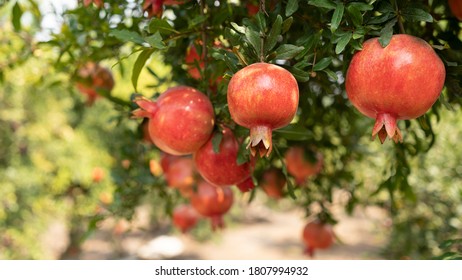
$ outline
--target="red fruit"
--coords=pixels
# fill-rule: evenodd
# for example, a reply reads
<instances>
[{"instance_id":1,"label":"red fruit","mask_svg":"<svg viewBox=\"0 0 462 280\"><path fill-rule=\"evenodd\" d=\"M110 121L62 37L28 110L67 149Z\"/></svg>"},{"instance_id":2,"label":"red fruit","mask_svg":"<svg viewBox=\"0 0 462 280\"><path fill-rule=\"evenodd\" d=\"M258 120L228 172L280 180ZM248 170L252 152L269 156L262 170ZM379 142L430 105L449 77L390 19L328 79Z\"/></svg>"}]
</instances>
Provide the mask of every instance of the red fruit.
<instances>
[{"instance_id":1,"label":"red fruit","mask_svg":"<svg viewBox=\"0 0 462 280\"><path fill-rule=\"evenodd\" d=\"M212 185L205 181L201 181L198 185L197 192L193 193L191 200L192 205L198 213L202 215L211 219L213 229L222 228L224 227L224 223L222 217L225 213L229 211L233 203L233 193L229 187L216 187Z\"/></svg>"},{"instance_id":2,"label":"red fruit","mask_svg":"<svg viewBox=\"0 0 462 280\"><path fill-rule=\"evenodd\" d=\"M267 195L272 198L277 199L281 198L283 195L283 189L286 183L286 180L284 175L280 169L272 168L267 170L263 173L261 183L260 181L260 186Z\"/></svg>"},{"instance_id":3,"label":"red fruit","mask_svg":"<svg viewBox=\"0 0 462 280\"><path fill-rule=\"evenodd\" d=\"M250 142L247 148L251 147L251 152L254 157L258 150L261 157L264 155L269 156L272 149L272 130L285 126L292 120L297 110L299 97L298 86L297 82L291 73L283 68L272 64L262 63L255 63L244 68L237 72L232 78L228 86L227 99L232 119L238 124L245 127L250 128Z\"/></svg>"},{"instance_id":4,"label":"red fruit","mask_svg":"<svg viewBox=\"0 0 462 280\"><path fill-rule=\"evenodd\" d=\"M223 137L219 147L219 152L215 153L213 149L212 138L203 146L194 154L194 159L196 167L200 175L208 182L216 186L228 186L240 183L250 177L252 164L248 162L238 165L237 158L239 147L239 143L230 129L227 128L223 130Z\"/></svg>"},{"instance_id":5,"label":"red fruit","mask_svg":"<svg viewBox=\"0 0 462 280\"><path fill-rule=\"evenodd\" d=\"M173 220L173 224L184 233L188 231L196 225L199 218L199 216L195 209L190 205L183 204L178 206L174 209L172 218Z\"/></svg>"},{"instance_id":6,"label":"red fruit","mask_svg":"<svg viewBox=\"0 0 462 280\"><path fill-rule=\"evenodd\" d=\"M251 3L247 3L246 6L249 16L252 16L256 15L259 11L259 6L257 4Z\"/></svg>"},{"instance_id":7,"label":"red fruit","mask_svg":"<svg viewBox=\"0 0 462 280\"><path fill-rule=\"evenodd\" d=\"M104 170L100 167L94 167L92 171L92 180L94 183L98 183L104 180L105 174Z\"/></svg>"},{"instance_id":8,"label":"red fruit","mask_svg":"<svg viewBox=\"0 0 462 280\"><path fill-rule=\"evenodd\" d=\"M89 105L93 104L96 99L101 96L97 92L105 91L109 92L113 89L114 85L114 80L111 73L108 69L101 66L93 62L89 62L79 68L77 73L78 79L76 85L79 90L87 96L87 104Z\"/></svg>"},{"instance_id":9,"label":"red fruit","mask_svg":"<svg viewBox=\"0 0 462 280\"><path fill-rule=\"evenodd\" d=\"M164 0L163 4L167 6L170 5L180 5L185 3L187 1L185 0Z\"/></svg>"},{"instance_id":10,"label":"red fruit","mask_svg":"<svg viewBox=\"0 0 462 280\"><path fill-rule=\"evenodd\" d=\"M201 77L201 70L203 70L205 66L204 58L204 54L200 57L194 44L191 44L186 50L186 54L185 61L188 66L188 72L190 76L198 81ZM197 68L197 65L199 65L199 68Z\"/></svg>"},{"instance_id":11,"label":"red fruit","mask_svg":"<svg viewBox=\"0 0 462 280\"><path fill-rule=\"evenodd\" d=\"M287 172L293 176L298 184L302 184L310 177L318 174L322 170L323 164L323 157L321 153L316 153L316 161L314 162L309 160L305 155L305 149L298 146L294 146L289 148L285 154L285 161Z\"/></svg>"},{"instance_id":12,"label":"red fruit","mask_svg":"<svg viewBox=\"0 0 462 280\"><path fill-rule=\"evenodd\" d=\"M382 144L388 136L396 142L402 141L402 136L396 122L400 120L414 119L424 114L434 103L438 98L443 87L445 79L445 69L444 64L428 43L419 38L403 34L393 36L388 46L383 48L376 38L368 40L363 44L363 49L354 55L348 70L346 78L346 89L348 97L354 106L365 115L376 120L372 133L373 139L378 135Z\"/></svg>"},{"instance_id":13,"label":"red fruit","mask_svg":"<svg viewBox=\"0 0 462 280\"><path fill-rule=\"evenodd\" d=\"M145 0L143 6L143 11L147 12L148 14L148 18L157 17L161 17L163 12L163 7L162 7L164 0Z\"/></svg>"},{"instance_id":14,"label":"red fruit","mask_svg":"<svg viewBox=\"0 0 462 280\"><path fill-rule=\"evenodd\" d=\"M462 21L462 1L460 0L448 0L448 3L452 13L455 16L460 20Z\"/></svg>"},{"instance_id":15,"label":"red fruit","mask_svg":"<svg viewBox=\"0 0 462 280\"><path fill-rule=\"evenodd\" d=\"M316 222L311 222L307 224L304 228L303 233L303 240L306 246L306 253L313 257L315 249L324 249L328 248L333 244L334 240L334 234L331 226L327 224L320 223L319 221L314 221Z\"/></svg>"},{"instance_id":16,"label":"red fruit","mask_svg":"<svg viewBox=\"0 0 462 280\"><path fill-rule=\"evenodd\" d=\"M88 7L93 1L98 8L102 7L103 3L103 0L83 0L83 3L85 7Z\"/></svg>"},{"instance_id":17,"label":"red fruit","mask_svg":"<svg viewBox=\"0 0 462 280\"><path fill-rule=\"evenodd\" d=\"M255 188L255 186L251 177L248 178L240 183L236 184L237 188L242 192L247 192Z\"/></svg>"},{"instance_id":18,"label":"red fruit","mask_svg":"<svg viewBox=\"0 0 462 280\"><path fill-rule=\"evenodd\" d=\"M166 172L165 173L165 177L169 187L175 188L182 189L192 188L194 184L195 180L196 174L193 161L191 157L176 157L170 164Z\"/></svg>"},{"instance_id":19,"label":"red fruit","mask_svg":"<svg viewBox=\"0 0 462 280\"><path fill-rule=\"evenodd\" d=\"M184 86L178 86L169 89L160 96L157 101L153 101L143 98L139 98L134 101L141 107L133 112L133 117L145 117L149 118L149 132L151 139L158 148L167 153L175 155L183 155L193 153L209 139L214 125L214 113L212 105L208 97L199 91L193 88Z\"/></svg>"}]
</instances>

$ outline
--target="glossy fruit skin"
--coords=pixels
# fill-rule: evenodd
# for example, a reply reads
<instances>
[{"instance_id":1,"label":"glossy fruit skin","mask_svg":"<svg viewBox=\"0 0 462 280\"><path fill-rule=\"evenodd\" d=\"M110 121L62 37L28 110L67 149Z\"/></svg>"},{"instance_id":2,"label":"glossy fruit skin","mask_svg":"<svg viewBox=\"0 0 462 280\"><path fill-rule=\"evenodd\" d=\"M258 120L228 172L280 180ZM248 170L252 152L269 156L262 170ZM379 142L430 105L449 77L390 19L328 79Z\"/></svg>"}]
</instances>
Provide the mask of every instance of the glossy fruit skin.
<instances>
[{"instance_id":1,"label":"glossy fruit skin","mask_svg":"<svg viewBox=\"0 0 462 280\"><path fill-rule=\"evenodd\" d=\"M87 105L92 105L96 99L101 96L97 93L100 91L105 91L110 92L113 88L115 83L112 74L109 69L105 68L98 64L93 62L89 62L84 65L78 69L77 75L78 77L78 81L76 85L80 92L87 95Z\"/></svg>"},{"instance_id":2,"label":"glossy fruit skin","mask_svg":"<svg viewBox=\"0 0 462 280\"><path fill-rule=\"evenodd\" d=\"M193 88L184 86L178 86L169 89L165 92L154 102L144 98L139 98L134 101L141 107L133 112L133 117L145 117L149 118L149 129L150 138L158 148L167 153L174 155L184 155L193 153L208 141L212 132L214 125L214 113L212 105L208 97L199 91Z\"/></svg>"},{"instance_id":3,"label":"glossy fruit skin","mask_svg":"<svg viewBox=\"0 0 462 280\"><path fill-rule=\"evenodd\" d=\"M306 246L306 253L313 257L315 249L324 249L328 248L333 244L334 240L334 234L331 226L327 224L320 223L319 221L315 221L309 223L304 227L302 237L304 242Z\"/></svg>"},{"instance_id":4,"label":"glossy fruit skin","mask_svg":"<svg viewBox=\"0 0 462 280\"><path fill-rule=\"evenodd\" d=\"M308 160L305 156L305 148L298 146L291 146L286 152L284 157L287 170L287 172L295 178L297 184L301 184L305 183L308 178L316 175L320 173L323 167L323 157L321 153L317 152L316 155L316 162L312 162Z\"/></svg>"},{"instance_id":5,"label":"glossy fruit skin","mask_svg":"<svg viewBox=\"0 0 462 280\"><path fill-rule=\"evenodd\" d=\"M283 197L283 190L286 183L286 180L282 170L275 168L271 168L263 172L262 178L259 184L260 186L267 195L267 196L275 199L279 199Z\"/></svg>"},{"instance_id":6,"label":"glossy fruit skin","mask_svg":"<svg viewBox=\"0 0 462 280\"><path fill-rule=\"evenodd\" d=\"M253 156L258 152L260 156L269 156L272 149L272 130L288 125L296 114L298 106L299 96L298 86L297 82L291 73L283 68L273 64L263 63L254 63L238 71L231 79L228 86L227 99L230 113L233 120L238 124L250 129L250 142L248 148L250 147Z\"/></svg>"},{"instance_id":7,"label":"glossy fruit skin","mask_svg":"<svg viewBox=\"0 0 462 280\"><path fill-rule=\"evenodd\" d=\"M458 0L448 0L448 3L452 13L455 16L461 21L462 21L462 1Z\"/></svg>"},{"instance_id":8,"label":"glossy fruit skin","mask_svg":"<svg viewBox=\"0 0 462 280\"><path fill-rule=\"evenodd\" d=\"M191 205L187 204L181 204L176 207L173 211L173 215L172 217L173 223L182 233L186 233L188 231L196 225L199 219L199 215L196 211Z\"/></svg>"},{"instance_id":9,"label":"glossy fruit skin","mask_svg":"<svg viewBox=\"0 0 462 280\"><path fill-rule=\"evenodd\" d=\"M438 98L444 85L445 77L445 69L444 64L429 44L420 38L403 34L393 36L388 46L384 48L380 45L378 38L369 39L363 45L363 49L354 55L348 69L346 77L346 89L348 97L353 105L363 114L376 120L372 135L378 135L383 144L387 136L391 138L396 142L402 141L401 133L396 124L396 120L406 120L416 118L424 114L434 103Z\"/></svg>"},{"instance_id":10,"label":"glossy fruit skin","mask_svg":"<svg viewBox=\"0 0 462 280\"><path fill-rule=\"evenodd\" d=\"M252 164L248 162L238 165L236 161L240 144L239 143L230 129L227 128L223 130L223 136L219 148L219 152L215 153L213 149L212 136L206 144L199 149L197 151L193 156L196 167L200 175L208 182L216 186L228 186L240 183L249 178L251 174Z\"/></svg>"},{"instance_id":11,"label":"glossy fruit skin","mask_svg":"<svg viewBox=\"0 0 462 280\"><path fill-rule=\"evenodd\" d=\"M233 193L229 187L216 187L212 185L205 181L200 181L197 188L197 192L193 193L191 200L191 204L198 213L202 215L211 219L213 230L224 227L222 216L229 211L233 203Z\"/></svg>"}]
</instances>

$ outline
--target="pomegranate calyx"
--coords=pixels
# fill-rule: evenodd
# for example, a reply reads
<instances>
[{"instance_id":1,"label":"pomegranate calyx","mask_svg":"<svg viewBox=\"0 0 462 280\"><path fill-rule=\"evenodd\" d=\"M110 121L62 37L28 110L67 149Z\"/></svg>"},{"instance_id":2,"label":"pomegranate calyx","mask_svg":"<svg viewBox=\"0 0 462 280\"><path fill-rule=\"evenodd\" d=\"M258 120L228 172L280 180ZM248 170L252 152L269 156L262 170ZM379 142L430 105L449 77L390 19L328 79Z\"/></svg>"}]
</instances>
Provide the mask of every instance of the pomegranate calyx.
<instances>
[{"instance_id":1,"label":"pomegranate calyx","mask_svg":"<svg viewBox=\"0 0 462 280\"><path fill-rule=\"evenodd\" d=\"M272 131L270 127L266 126L254 126L256 127L251 127L250 132L250 141L246 148L250 150L252 156L255 157L258 151L260 157L266 156L267 158L271 154L272 148Z\"/></svg>"},{"instance_id":2,"label":"pomegranate calyx","mask_svg":"<svg viewBox=\"0 0 462 280\"><path fill-rule=\"evenodd\" d=\"M223 229L225 227L222 215L215 215L210 218L211 220L211 222L212 230L215 231L219 229Z\"/></svg>"},{"instance_id":3,"label":"pomegranate calyx","mask_svg":"<svg viewBox=\"0 0 462 280\"><path fill-rule=\"evenodd\" d=\"M377 115L376 121L372 133L372 140L375 140L376 136L378 136L382 145L388 136L391 139L396 143L403 142L403 140L401 132L397 125L397 121L395 117L389 114L383 113Z\"/></svg>"},{"instance_id":4,"label":"pomegranate calyx","mask_svg":"<svg viewBox=\"0 0 462 280\"><path fill-rule=\"evenodd\" d=\"M132 113L132 117L135 118L153 118L155 114L158 110L158 106L156 102L148 99L144 97L137 97L134 101L140 108L133 111Z\"/></svg>"}]
</instances>

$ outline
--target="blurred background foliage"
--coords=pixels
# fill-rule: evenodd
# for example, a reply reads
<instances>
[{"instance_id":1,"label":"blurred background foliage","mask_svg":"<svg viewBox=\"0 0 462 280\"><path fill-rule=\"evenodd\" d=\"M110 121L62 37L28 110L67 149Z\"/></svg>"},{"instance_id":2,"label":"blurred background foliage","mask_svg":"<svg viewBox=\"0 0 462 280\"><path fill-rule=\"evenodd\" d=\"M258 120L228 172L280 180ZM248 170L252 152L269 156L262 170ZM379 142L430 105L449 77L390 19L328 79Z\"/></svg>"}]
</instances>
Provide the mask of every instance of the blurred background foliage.
<instances>
[{"instance_id":1,"label":"blurred background foliage","mask_svg":"<svg viewBox=\"0 0 462 280\"><path fill-rule=\"evenodd\" d=\"M168 221L174 206L185 201L177 191L167 188L163 174L152 175L150 160L159 160L160 154L154 146L142 141L143 135L141 122L130 119L130 113L135 107L131 100L136 92L151 97L176 84L190 85L210 94L219 122L231 124L226 105L226 80L246 63L256 62L259 57L250 31L268 33L281 14L286 30L277 34L276 47L267 52L267 61L282 62L298 78L300 89L300 109L292 125L274 133L275 153L268 159L260 159L254 174L255 181L268 166L282 167L281 155L292 145L314 146L324 155L324 169L302 187L294 187L295 181L290 177L283 205L268 200L270 207L302 207L309 215L335 224L336 219L329 211L334 191L341 190L347 194L346 210L351 212L358 206L377 205L388 210L391 218L388 243L383 249L384 257L392 259L460 258L462 226L462 148L458 141L462 135L460 104L462 54L461 24L449 11L446 1L267 1L268 17L261 13L250 17L244 1L188 1L183 5L165 6L162 19L148 19L141 9L143 0L110 0L100 8L93 4L85 8L81 2L63 13L53 12L63 24L49 35L40 26L46 16L35 0L0 1L0 255L1 259L40 259L52 257L39 240L54 222L64 223L70 240L68 248L62 257L78 252L80 244L107 216L131 220L136 206L147 203L151 205L153 226ZM407 32L436 45L438 53L444 60L448 74L443 94L428 114L418 120L403 122L404 144L370 142L369 132L374 121L361 116L346 99L343 76L351 56L366 38L400 32L395 7L398 2L399 12L415 8L410 16L399 16ZM113 90L88 107L84 96L75 87L77 69L87 61L99 62L112 71L116 82ZM185 63L186 51L193 43L201 53L205 49L210 60L202 71L208 77L226 76L224 82L213 88L208 79L196 80L189 75ZM253 194L245 195L235 192L240 207L262 190L257 186ZM206 239L211 233L207 225L202 225L192 233L198 238ZM167 22L174 31L158 29ZM246 134L245 129L236 128L234 132ZM242 210L234 206L234 214L239 215ZM219 41L224 47L217 48L213 41ZM241 35L239 25L248 28ZM199 40L208 42L204 49ZM207 8L207 13L201 12L201 6Z\"/></svg>"}]
</instances>

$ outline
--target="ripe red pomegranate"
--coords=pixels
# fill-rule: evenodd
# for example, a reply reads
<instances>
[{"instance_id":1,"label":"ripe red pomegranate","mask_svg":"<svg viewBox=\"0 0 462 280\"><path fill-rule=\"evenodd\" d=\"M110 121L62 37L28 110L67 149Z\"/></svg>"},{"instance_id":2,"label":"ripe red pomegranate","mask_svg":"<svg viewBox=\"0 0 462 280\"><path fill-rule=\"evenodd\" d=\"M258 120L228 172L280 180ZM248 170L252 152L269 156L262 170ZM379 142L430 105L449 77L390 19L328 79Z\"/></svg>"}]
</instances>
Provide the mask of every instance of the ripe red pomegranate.
<instances>
[{"instance_id":1,"label":"ripe red pomegranate","mask_svg":"<svg viewBox=\"0 0 462 280\"><path fill-rule=\"evenodd\" d=\"M262 178L260 184L260 186L267 195L272 198L277 199L283 197L283 189L286 183L286 180L284 175L280 169L274 168L270 168L263 173Z\"/></svg>"},{"instance_id":2,"label":"ripe red pomegranate","mask_svg":"<svg viewBox=\"0 0 462 280\"><path fill-rule=\"evenodd\" d=\"M110 70L99 65L99 64L93 62L89 62L79 68L77 73L78 81L76 85L80 92L87 95L87 104L92 105L96 99L101 96L97 93L100 91L111 91L114 86L114 80Z\"/></svg>"},{"instance_id":3,"label":"ripe red pomegranate","mask_svg":"<svg viewBox=\"0 0 462 280\"><path fill-rule=\"evenodd\" d=\"M462 1L460 0L448 0L448 3L452 13L455 16L461 21L462 21Z\"/></svg>"},{"instance_id":4,"label":"ripe red pomegranate","mask_svg":"<svg viewBox=\"0 0 462 280\"><path fill-rule=\"evenodd\" d=\"M175 155L183 155L193 153L209 139L213 129L214 123L214 113L212 105L208 97L199 91L193 88L184 86L178 86L169 89L160 96L157 101L153 101L143 98L139 98L134 101L141 107L133 112L133 117L145 117L149 118L149 132L151 139L158 148L167 153Z\"/></svg>"},{"instance_id":5,"label":"ripe red pomegranate","mask_svg":"<svg viewBox=\"0 0 462 280\"><path fill-rule=\"evenodd\" d=\"M209 141L194 154L194 159L196 167L200 175L208 182L216 186L228 186L240 183L250 177L252 164L248 162L239 165L236 163L239 147L239 143L230 129L227 128L223 130L223 137L219 147L219 152L215 153L213 149L212 138L214 137L210 137Z\"/></svg>"},{"instance_id":6,"label":"ripe red pomegranate","mask_svg":"<svg viewBox=\"0 0 462 280\"><path fill-rule=\"evenodd\" d=\"M251 177L249 177L240 183L236 184L236 187L242 192L247 192L255 188L255 186Z\"/></svg>"},{"instance_id":7,"label":"ripe red pomegranate","mask_svg":"<svg viewBox=\"0 0 462 280\"><path fill-rule=\"evenodd\" d=\"M321 153L316 153L316 161L314 162L309 160L306 156L306 152L304 148L299 146L292 146L286 151L285 156L285 162L288 173L292 175L295 179L297 184L302 184L310 177L318 174L322 170L323 164L323 157Z\"/></svg>"},{"instance_id":8,"label":"ripe red pomegranate","mask_svg":"<svg viewBox=\"0 0 462 280\"><path fill-rule=\"evenodd\" d=\"M428 43L419 38L403 34L393 36L388 46L383 48L376 38L368 40L363 44L363 49L354 55L348 70L346 78L346 89L348 97L352 103L361 113L376 120L372 133L373 139L378 135L382 144L388 136L396 142L402 141L402 136L396 122L400 120L414 119L424 114L434 103L438 98L443 87L445 79L445 69L444 64Z\"/></svg>"},{"instance_id":9,"label":"ripe red pomegranate","mask_svg":"<svg viewBox=\"0 0 462 280\"><path fill-rule=\"evenodd\" d=\"M88 7L93 1L95 4L98 8L102 7L103 3L103 0L83 0L83 3L85 7Z\"/></svg>"},{"instance_id":10,"label":"ripe red pomegranate","mask_svg":"<svg viewBox=\"0 0 462 280\"><path fill-rule=\"evenodd\" d=\"M216 187L212 185L205 181L201 181L198 185L197 192L193 193L191 200L192 205L198 213L202 215L211 219L212 229L224 228L224 224L222 216L230 209L233 203L233 193L229 187Z\"/></svg>"},{"instance_id":11,"label":"ripe red pomegranate","mask_svg":"<svg viewBox=\"0 0 462 280\"><path fill-rule=\"evenodd\" d=\"M148 13L148 18L157 17L161 17L163 12L163 4L164 0L145 0L143 6L143 11L144 11Z\"/></svg>"},{"instance_id":12,"label":"ripe red pomegranate","mask_svg":"<svg viewBox=\"0 0 462 280\"><path fill-rule=\"evenodd\" d=\"M200 57L194 44L191 44L187 49L185 58L185 62L188 66L188 72L191 77L197 80L201 79L201 71L199 70L203 70L205 66L204 57L203 55ZM196 66L199 65L199 68Z\"/></svg>"},{"instance_id":13,"label":"ripe red pomegranate","mask_svg":"<svg viewBox=\"0 0 462 280\"><path fill-rule=\"evenodd\" d=\"M333 244L334 240L334 235L331 225L321 223L318 221L307 223L303 230L303 240L306 246L306 253L313 258L314 252L317 249L324 249L328 248Z\"/></svg>"},{"instance_id":14,"label":"ripe red pomegranate","mask_svg":"<svg viewBox=\"0 0 462 280\"><path fill-rule=\"evenodd\" d=\"M249 16L252 16L256 15L259 11L259 7L256 3L248 2L246 5L246 6Z\"/></svg>"},{"instance_id":15,"label":"ripe red pomegranate","mask_svg":"<svg viewBox=\"0 0 462 280\"><path fill-rule=\"evenodd\" d=\"M196 225L199 219L199 216L195 209L190 205L183 204L178 206L173 210L173 214L172 219L173 219L173 223L177 228L181 230L182 233L186 233L188 231Z\"/></svg>"},{"instance_id":16,"label":"ripe red pomegranate","mask_svg":"<svg viewBox=\"0 0 462 280\"><path fill-rule=\"evenodd\" d=\"M168 169L165 173L165 178L169 187L179 189L182 193L188 197L191 192L194 185L196 176L197 176L192 157L176 157L169 165Z\"/></svg>"},{"instance_id":17,"label":"ripe red pomegranate","mask_svg":"<svg viewBox=\"0 0 462 280\"><path fill-rule=\"evenodd\" d=\"M285 126L290 123L296 113L298 106L299 94L297 82L292 74L283 68L272 64L262 63L255 63L244 68L237 72L231 79L228 86L227 97L228 104L232 119L238 124L245 127L250 128L250 141L249 146L254 157L258 150L261 157L270 155L272 148L272 130Z\"/></svg>"}]
</instances>

